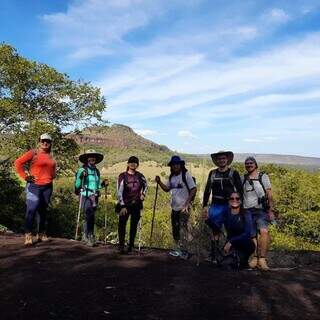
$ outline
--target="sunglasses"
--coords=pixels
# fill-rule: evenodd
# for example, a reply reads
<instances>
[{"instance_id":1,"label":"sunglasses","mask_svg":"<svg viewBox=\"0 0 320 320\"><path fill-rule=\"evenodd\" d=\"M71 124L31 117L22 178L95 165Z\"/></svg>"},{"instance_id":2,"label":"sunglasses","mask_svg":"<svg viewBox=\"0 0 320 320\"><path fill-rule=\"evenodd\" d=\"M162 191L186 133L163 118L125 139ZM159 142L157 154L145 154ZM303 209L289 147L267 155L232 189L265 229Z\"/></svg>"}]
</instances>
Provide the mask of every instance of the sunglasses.
<instances>
[{"instance_id":1,"label":"sunglasses","mask_svg":"<svg viewBox=\"0 0 320 320\"><path fill-rule=\"evenodd\" d=\"M235 200L239 201L240 199L240 197L230 197L229 200Z\"/></svg>"},{"instance_id":2,"label":"sunglasses","mask_svg":"<svg viewBox=\"0 0 320 320\"><path fill-rule=\"evenodd\" d=\"M39 141L42 143L46 143L50 144L53 142L50 140L44 139Z\"/></svg>"},{"instance_id":3,"label":"sunglasses","mask_svg":"<svg viewBox=\"0 0 320 320\"><path fill-rule=\"evenodd\" d=\"M246 162L245 165L254 165L256 163L252 162Z\"/></svg>"}]
</instances>

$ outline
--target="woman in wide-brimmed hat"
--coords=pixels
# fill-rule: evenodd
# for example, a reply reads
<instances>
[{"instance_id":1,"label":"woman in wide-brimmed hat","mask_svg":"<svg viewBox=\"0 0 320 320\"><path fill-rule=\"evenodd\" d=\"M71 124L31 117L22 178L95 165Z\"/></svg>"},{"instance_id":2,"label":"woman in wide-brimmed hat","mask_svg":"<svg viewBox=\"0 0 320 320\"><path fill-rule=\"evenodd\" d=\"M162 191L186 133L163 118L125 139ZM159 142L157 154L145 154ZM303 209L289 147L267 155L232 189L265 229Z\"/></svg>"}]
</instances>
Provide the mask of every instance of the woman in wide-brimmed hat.
<instances>
[{"instance_id":1,"label":"woman in wide-brimmed hat","mask_svg":"<svg viewBox=\"0 0 320 320\"><path fill-rule=\"evenodd\" d=\"M40 241L47 241L49 240L46 234L46 223L47 209L52 195L53 181L56 175L56 162L51 155L52 137L47 133L43 133L39 139L39 148L30 150L17 159L16 159L15 164L16 170L20 177L26 181L26 224L25 245L31 245L35 242ZM40 219L36 238L33 238L32 231L34 220L36 213L38 213Z\"/></svg>"},{"instance_id":2,"label":"woman in wide-brimmed hat","mask_svg":"<svg viewBox=\"0 0 320 320\"><path fill-rule=\"evenodd\" d=\"M85 210L85 218L84 231L82 240L90 246L95 246L94 233L95 213L97 208L98 202L98 198L100 194L99 189L103 187L109 182L105 178L101 183L100 173L96 165L102 161L104 157L103 154L99 153L94 150L88 150L79 156L79 161L83 163L82 167L78 169L76 174L75 189L77 194L79 195L81 207Z\"/></svg>"},{"instance_id":3,"label":"woman in wide-brimmed hat","mask_svg":"<svg viewBox=\"0 0 320 320\"><path fill-rule=\"evenodd\" d=\"M228 208L228 196L233 192L238 192L242 198L243 191L241 179L239 173L235 170L229 167L232 162L234 157L233 152L229 151L221 151L211 154L212 160L217 167L216 169L210 171L204 193L203 198L203 212L207 223L210 227L210 222L223 215L223 214ZM215 241L219 239L219 235L213 229L212 248L212 256L215 248L214 240ZM209 198L212 193L212 198L211 203L208 208Z\"/></svg>"}]
</instances>

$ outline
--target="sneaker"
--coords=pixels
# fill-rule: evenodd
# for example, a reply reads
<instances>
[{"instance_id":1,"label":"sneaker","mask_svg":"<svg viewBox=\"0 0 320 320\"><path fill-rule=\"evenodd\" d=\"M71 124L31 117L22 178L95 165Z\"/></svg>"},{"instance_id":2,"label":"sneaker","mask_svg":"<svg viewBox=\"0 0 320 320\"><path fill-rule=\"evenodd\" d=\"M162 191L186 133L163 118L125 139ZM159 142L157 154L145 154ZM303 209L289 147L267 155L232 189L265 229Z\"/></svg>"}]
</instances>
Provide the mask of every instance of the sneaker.
<instances>
[{"instance_id":1,"label":"sneaker","mask_svg":"<svg viewBox=\"0 0 320 320\"><path fill-rule=\"evenodd\" d=\"M85 243L86 245L88 241L89 240L86 234L84 232L82 235L81 241Z\"/></svg>"},{"instance_id":2,"label":"sneaker","mask_svg":"<svg viewBox=\"0 0 320 320\"><path fill-rule=\"evenodd\" d=\"M266 258L262 257L261 257L258 259L257 268L263 271L269 271L270 269L268 265L267 264Z\"/></svg>"},{"instance_id":3,"label":"sneaker","mask_svg":"<svg viewBox=\"0 0 320 320\"><path fill-rule=\"evenodd\" d=\"M28 246L33 245L33 238L31 233L26 233L25 236L25 240L24 245Z\"/></svg>"},{"instance_id":4,"label":"sneaker","mask_svg":"<svg viewBox=\"0 0 320 320\"><path fill-rule=\"evenodd\" d=\"M180 255L180 258L184 260L187 260L191 258L192 254L187 251L182 251Z\"/></svg>"},{"instance_id":5,"label":"sneaker","mask_svg":"<svg viewBox=\"0 0 320 320\"><path fill-rule=\"evenodd\" d=\"M125 254L126 253L124 248L125 247L121 245L120 247L120 244L118 248L119 254Z\"/></svg>"},{"instance_id":6,"label":"sneaker","mask_svg":"<svg viewBox=\"0 0 320 320\"><path fill-rule=\"evenodd\" d=\"M36 241L39 242L46 242L50 241L50 240L45 233L40 233L36 235Z\"/></svg>"},{"instance_id":7,"label":"sneaker","mask_svg":"<svg viewBox=\"0 0 320 320\"><path fill-rule=\"evenodd\" d=\"M93 234L89 234L88 237L87 245L91 247L94 247L96 245L95 241L94 236Z\"/></svg>"},{"instance_id":8,"label":"sneaker","mask_svg":"<svg viewBox=\"0 0 320 320\"><path fill-rule=\"evenodd\" d=\"M211 252L205 259L205 261L211 263L216 264L218 263L216 258L214 254Z\"/></svg>"},{"instance_id":9,"label":"sneaker","mask_svg":"<svg viewBox=\"0 0 320 320\"><path fill-rule=\"evenodd\" d=\"M170 255L174 257L178 257L181 256L182 252L179 250L173 250L169 252L169 256Z\"/></svg>"}]
</instances>

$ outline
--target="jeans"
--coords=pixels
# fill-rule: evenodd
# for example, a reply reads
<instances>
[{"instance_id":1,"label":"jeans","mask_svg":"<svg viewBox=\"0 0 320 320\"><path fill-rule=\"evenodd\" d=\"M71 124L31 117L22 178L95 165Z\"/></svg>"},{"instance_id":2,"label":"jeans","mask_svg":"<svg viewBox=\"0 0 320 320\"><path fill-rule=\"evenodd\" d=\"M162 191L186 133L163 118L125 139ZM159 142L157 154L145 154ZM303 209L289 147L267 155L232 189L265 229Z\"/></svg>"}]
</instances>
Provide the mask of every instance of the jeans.
<instances>
[{"instance_id":1,"label":"jeans","mask_svg":"<svg viewBox=\"0 0 320 320\"><path fill-rule=\"evenodd\" d=\"M94 195L86 197L84 195L83 198L82 209L83 207L85 214L85 218L84 231L87 238L89 234L93 234L94 232L95 216L96 208L97 210L98 199L99 198Z\"/></svg>"},{"instance_id":2,"label":"jeans","mask_svg":"<svg viewBox=\"0 0 320 320\"><path fill-rule=\"evenodd\" d=\"M26 221L25 226L27 234L33 231L32 230L35 214L38 213L39 219L38 232L41 233L45 232L46 227L46 223L47 209L51 198L52 192L52 184L42 185L37 185L33 183L27 183L26 188Z\"/></svg>"}]
</instances>

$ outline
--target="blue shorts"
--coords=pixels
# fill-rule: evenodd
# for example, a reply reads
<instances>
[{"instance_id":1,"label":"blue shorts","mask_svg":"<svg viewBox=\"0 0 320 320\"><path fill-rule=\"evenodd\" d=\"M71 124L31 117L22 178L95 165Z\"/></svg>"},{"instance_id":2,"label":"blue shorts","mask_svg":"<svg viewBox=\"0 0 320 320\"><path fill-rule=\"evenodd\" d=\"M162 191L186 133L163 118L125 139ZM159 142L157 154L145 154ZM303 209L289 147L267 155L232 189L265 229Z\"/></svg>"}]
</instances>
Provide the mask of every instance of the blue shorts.
<instances>
[{"instance_id":1,"label":"blue shorts","mask_svg":"<svg viewBox=\"0 0 320 320\"><path fill-rule=\"evenodd\" d=\"M228 204L213 204L209 207L208 214L208 219L210 224L213 224L219 227L221 227L223 223L223 218L224 212L226 212L227 211L229 207Z\"/></svg>"},{"instance_id":2,"label":"blue shorts","mask_svg":"<svg viewBox=\"0 0 320 320\"><path fill-rule=\"evenodd\" d=\"M269 221L268 215L267 212L262 209L251 208L246 210L252 214L253 226L252 234L255 236L256 236L259 230L264 229L268 229Z\"/></svg>"}]
</instances>

